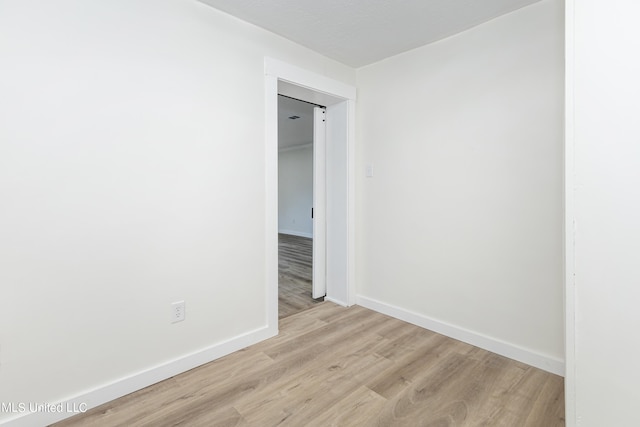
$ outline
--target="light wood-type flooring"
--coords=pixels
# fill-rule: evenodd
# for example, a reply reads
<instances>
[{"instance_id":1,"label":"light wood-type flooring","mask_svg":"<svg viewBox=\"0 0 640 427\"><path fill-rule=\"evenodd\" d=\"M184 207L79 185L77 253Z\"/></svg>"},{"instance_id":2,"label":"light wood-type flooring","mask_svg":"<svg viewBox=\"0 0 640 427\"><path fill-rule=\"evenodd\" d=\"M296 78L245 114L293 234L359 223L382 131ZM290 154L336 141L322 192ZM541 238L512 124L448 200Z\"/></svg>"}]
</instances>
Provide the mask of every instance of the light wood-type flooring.
<instances>
[{"instance_id":1,"label":"light wood-type flooring","mask_svg":"<svg viewBox=\"0 0 640 427\"><path fill-rule=\"evenodd\" d=\"M99 407L87 413L61 423L57 427L86 426L295 426L431 426L470 426L545 427L564 426L563 378L358 306L343 308L328 301L280 320L280 335Z\"/></svg>"},{"instance_id":2,"label":"light wood-type flooring","mask_svg":"<svg viewBox=\"0 0 640 427\"><path fill-rule=\"evenodd\" d=\"M307 309L323 300L312 300L312 239L284 234L279 234L279 298L278 307L280 319Z\"/></svg>"}]
</instances>

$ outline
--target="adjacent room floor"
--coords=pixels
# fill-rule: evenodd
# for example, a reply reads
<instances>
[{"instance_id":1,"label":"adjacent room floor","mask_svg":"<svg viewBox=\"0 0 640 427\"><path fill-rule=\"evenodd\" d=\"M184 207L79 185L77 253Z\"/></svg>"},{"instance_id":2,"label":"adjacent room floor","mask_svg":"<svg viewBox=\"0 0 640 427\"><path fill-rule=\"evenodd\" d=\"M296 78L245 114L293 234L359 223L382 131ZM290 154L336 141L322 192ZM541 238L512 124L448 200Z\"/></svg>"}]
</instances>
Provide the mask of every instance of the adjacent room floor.
<instances>
[{"instance_id":1,"label":"adjacent room floor","mask_svg":"<svg viewBox=\"0 0 640 427\"><path fill-rule=\"evenodd\" d=\"M323 300L315 300L311 297L312 293L312 239L284 234L279 234L279 300L278 304L279 318L281 319L309 308Z\"/></svg>"}]
</instances>

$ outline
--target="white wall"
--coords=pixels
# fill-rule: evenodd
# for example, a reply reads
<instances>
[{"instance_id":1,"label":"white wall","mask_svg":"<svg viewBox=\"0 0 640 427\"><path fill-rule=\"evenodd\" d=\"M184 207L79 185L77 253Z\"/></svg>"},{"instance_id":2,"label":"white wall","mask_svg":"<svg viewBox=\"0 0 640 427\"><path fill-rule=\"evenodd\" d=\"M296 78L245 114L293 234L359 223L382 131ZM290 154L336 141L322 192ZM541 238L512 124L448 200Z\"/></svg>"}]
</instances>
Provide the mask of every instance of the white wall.
<instances>
[{"instance_id":1,"label":"white wall","mask_svg":"<svg viewBox=\"0 0 640 427\"><path fill-rule=\"evenodd\" d=\"M358 88L357 278L359 302L555 372L563 372L563 5L558 0L544 0L455 36L357 70ZM365 179L365 164L374 164L374 177Z\"/></svg>"},{"instance_id":2,"label":"white wall","mask_svg":"<svg viewBox=\"0 0 640 427\"><path fill-rule=\"evenodd\" d=\"M350 174L353 167L350 162L349 141L351 137L349 122L353 123L351 105L354 101L350 100L326 107L326 132L327 136L326 155L326 238L326 265L327 299L342 305L348 306L354 303L350 286L355 281L351 276L351 272L349 260L354 258L353 254L349 253L351 227L349 193L351 189L350 185L353 180Z\"/></svg>"},{"instance_id":3,"label":"white wall","mask_svg":"<svg viewBox=\"0 0 640 427\"><path fill-rule=\"evenodd\" d=\"M0 402L54 402L94 391L92 404L101 398L100 390L112 383L111 396L145 385L144 373L203 350L213 348L266 327L265 280L265 242L264 56L274 57L349 84L355 83L355 71L274 35L220 13L198 2L177 0L61 0L0 0L0 279L3 303L0 312ZM181 299L186 301L187 321L169 324L169 303ZM52 419L43 414L29 422L45 424ZM18 414L0 413L0 423ZM159 369L156 375L168 375L176 370Z\"/></svg>"},{"instance_id":4,"label":"white wall","mask_svg":"<svg viewBox=\"0 0 640 427\"><path fill-rule=\"evenodd\" d=\"M278 151L278 208L279 232L312 238L313 234L313 221L311 217L311 209L313 205L313 145L304 146Z\"/></svg>"},{"instance_id":5,"label":"white wall","mask_svg":"<svg viewBox=\"0 0 640 427\"><path fill-rule=\"evenodd\" d=\"M640 15L640 3L629 0L567 0L567 219L569 231L567 235L568 305L567 426L638 426L637 406L640 401L639 378L640 343L638 339L640 288L640 122L638 118L640 94L640 60L638 56L640 33L636 18Z\"/></svg>"}]
</instances>

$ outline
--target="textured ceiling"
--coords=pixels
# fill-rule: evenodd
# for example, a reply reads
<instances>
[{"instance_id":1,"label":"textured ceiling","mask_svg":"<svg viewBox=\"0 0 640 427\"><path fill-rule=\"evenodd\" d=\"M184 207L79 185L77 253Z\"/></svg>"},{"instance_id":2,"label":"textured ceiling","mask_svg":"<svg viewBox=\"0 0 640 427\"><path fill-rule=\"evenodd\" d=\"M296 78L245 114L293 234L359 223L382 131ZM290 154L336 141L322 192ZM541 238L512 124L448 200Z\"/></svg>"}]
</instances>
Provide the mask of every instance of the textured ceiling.
<instances>
[{"instance_id":1,"label":"textured ceiling","mask_svg":"<svg viewBox=\"0 0 640 427\"><path fill-rule=\"evenodd\" d=\"M345 64L357 68L452 35L540 0L320 0L198 0L218 9L273 32Z\"/></svg>"}]
</instances>

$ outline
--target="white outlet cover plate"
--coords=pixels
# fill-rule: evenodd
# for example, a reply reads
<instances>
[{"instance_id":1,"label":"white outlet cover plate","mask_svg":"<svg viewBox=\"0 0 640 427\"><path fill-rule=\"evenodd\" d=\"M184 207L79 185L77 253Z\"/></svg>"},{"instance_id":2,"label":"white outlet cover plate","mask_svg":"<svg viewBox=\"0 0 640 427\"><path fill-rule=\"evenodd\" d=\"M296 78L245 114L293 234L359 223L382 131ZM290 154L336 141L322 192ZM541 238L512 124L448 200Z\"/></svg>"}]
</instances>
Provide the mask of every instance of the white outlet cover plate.
<instances>
[{"instance_id":1,"label":"white outlet cover plate","mask_svg":"<svg viewBox=\"0 0 640 427\"><path fill-rule=\"evenodd\" d=\"M171 304L171 323L175 323L186 320L185 319L185 302L183 301L178 301Z\"/></svg>"}]
</instances>

